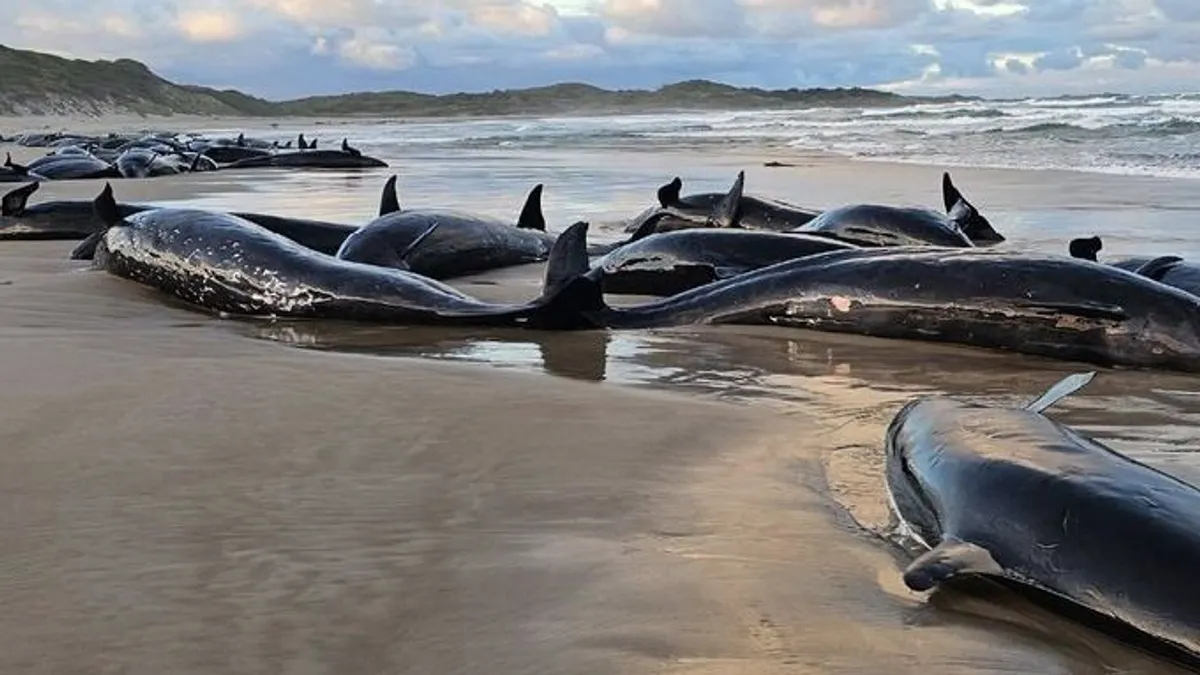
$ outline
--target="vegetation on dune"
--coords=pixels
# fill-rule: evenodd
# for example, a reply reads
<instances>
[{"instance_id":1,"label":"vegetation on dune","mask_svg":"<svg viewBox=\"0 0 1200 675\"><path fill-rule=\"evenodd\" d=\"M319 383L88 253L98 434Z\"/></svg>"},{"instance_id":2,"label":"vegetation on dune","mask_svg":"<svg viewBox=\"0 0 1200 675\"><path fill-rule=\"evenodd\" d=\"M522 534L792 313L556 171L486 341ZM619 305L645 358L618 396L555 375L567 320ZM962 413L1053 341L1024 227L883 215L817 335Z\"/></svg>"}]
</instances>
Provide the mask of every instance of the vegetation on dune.
<instances>
[{"instance_id":1,"label":"vegetation on dune","mask_svg":"<svg viewBox=\"0 0 1200 675\"><path fill-rule=\"evenodd\" d=\"M876 106L961 100L966 97L913 98L876 90L858 88L770 90L738 87L702 80L682 82L651 90L608 90L579 82L524 89L438 95L401 91L367 92L276 101L263 100L237 91L176 84L158 76L140 62L128 59L89 61L69 59L37 52L13 49L0 45L0 115L106 114L244 116L393 116L402 117L519 115L714 109L762 109L831 106Z\"/></svg>"}]
</instances>

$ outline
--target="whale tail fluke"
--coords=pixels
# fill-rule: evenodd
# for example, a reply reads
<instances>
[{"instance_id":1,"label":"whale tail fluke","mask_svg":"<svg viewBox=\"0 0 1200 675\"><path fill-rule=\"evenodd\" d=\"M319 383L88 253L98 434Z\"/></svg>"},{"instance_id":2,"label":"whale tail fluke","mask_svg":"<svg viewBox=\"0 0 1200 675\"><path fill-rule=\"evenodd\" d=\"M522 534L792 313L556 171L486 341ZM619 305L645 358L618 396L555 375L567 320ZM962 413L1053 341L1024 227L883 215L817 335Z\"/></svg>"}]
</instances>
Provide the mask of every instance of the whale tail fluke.
<instances>
[{"instance_id":1,"label":"whale tail fluke","mask_svg":"<svg viewBox=\"0 0 1200 675\"><path fill-rule=\"evenodd\" d=\"M672 181L660 187L657 192L657 197L661 206L665 208L679 205L682 187L682 180L678 177L674 177Z\"/></svg>"},{"instance_id":2,"label":"whale tail fluke","mask_svg":"<svg viewBox=\"0 0 1200 675\"><path fill-rule=\"evenodd\" d=\"M70 259L75 260L89 260L93 259L98 245L110 228L123 220L122 212L114 197L112 187L107 181L101 193L93 200L93 211L103 225L78 244L71 252Z\"/></svg>"},{"instance_id":3,"label":"whale tail fluke","mask_svg":"<svg viewBox=\"0 0 1200 675\"><path fill-rule=\"evenodd\" d=\"M0 215L5 216L18 216L25 210L28 199L39 187L39 183L35 181L10 191L6 193L0 201Z\"/></svg>"},{"instance_id":4,"label":"whale tail fluke","mask_svg":"<svg viewBox=\"0 0 1200 675\"><path fill-rule=\"evenodd\" d=\"M1063 378L1049 388L1039 397L1024 406L1026 410L1036 413L1041 413L1059 401L1086 386L1096 375L1095 371L1076 373Z\"/></svg>"},{"instance_id":5,"label":"whale tail fluke","mask_svg":"<svg viewBox=\"0 0 1200 675\"><path fill-rule=\"evenodd\" d=\"M1098 261L1097 254L1102 248L1102 239L1098 236L1072 239L1069 244L1069 253L1071 257L1095 262Z\"/></svg>"},{"instance_id":6,"label":"whale tail fluke","mask_svg":"<svg viewBox=\"0 0 1200 675\"><path fill-rule=\"evenodd\" d=\"M728 228L737 227L737 222L740 215L740 206L744 191L745 171L739 171L738 175L727 194L718 201L709 215L706 223L707 227Z\"/></svg>"},{"instance_id":7,"label":"whale tail fluke","mask_svg":"<svg viewBox=\"0 0 1200 675\"><path fill-rule=\"evenodd\" d=\"M589 261L586 242L588 223L580 221L574 224L560 234L551 250L546 269L542 294L534 303L536 308L527 320L526 327L551 330L570 330L602 327L598 314L605 309L602 289L599 282L588 277Z\"/></svg>"},{"instance_id":8,"label":"whale tail fluke","mask_svg":"<svg viewBox=\"0 0 1200 675\"><path fill-rule=\"evenodd\" d=\"M385 183L381 195L378 214L381 217L401 210L398 194L396 186L397 181L397 177L394 173Z\"/></svg>"},{"instance_id":9,"label":"whale tail fluke","mask_svg":"<svg viewBox=\"0 0 1200 675\"><path fill-rule=\"evenodd\" d=\"M547 227L542 208L542 197L544 186L540 183L533 187L528 196L517 221L517 229L530 229L544 232Z\"/></svg>"}]
</instances>

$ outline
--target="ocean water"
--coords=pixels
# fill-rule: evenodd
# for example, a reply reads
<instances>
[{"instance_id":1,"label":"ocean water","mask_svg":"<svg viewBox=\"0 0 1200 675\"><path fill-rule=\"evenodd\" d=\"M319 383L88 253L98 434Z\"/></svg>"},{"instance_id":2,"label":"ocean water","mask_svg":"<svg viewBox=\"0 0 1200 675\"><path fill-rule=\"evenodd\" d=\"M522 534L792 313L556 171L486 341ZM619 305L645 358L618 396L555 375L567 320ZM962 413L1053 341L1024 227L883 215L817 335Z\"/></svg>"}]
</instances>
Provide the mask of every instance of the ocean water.
<instances>
[{"instance_id":1,"label":"ocean water","mask_svg":"<svg viewBox=\"0 0 1200 675\"><path fill-rule=\"evenodd\" d=\"M362 144L380 148L384 154L439 149L445 151L529 150L565 148L653 150L687 148L727 147L794 150L799 153L828 152L856 159L960 166L1029 169L1065 169L1131 175L1200 178L1200 93L1157 96L1106 96L975 101L868 108L814 108L797 110L688 112L623 115L518 118L391 123L331 122Z\"/></svg>"}]
</instances>

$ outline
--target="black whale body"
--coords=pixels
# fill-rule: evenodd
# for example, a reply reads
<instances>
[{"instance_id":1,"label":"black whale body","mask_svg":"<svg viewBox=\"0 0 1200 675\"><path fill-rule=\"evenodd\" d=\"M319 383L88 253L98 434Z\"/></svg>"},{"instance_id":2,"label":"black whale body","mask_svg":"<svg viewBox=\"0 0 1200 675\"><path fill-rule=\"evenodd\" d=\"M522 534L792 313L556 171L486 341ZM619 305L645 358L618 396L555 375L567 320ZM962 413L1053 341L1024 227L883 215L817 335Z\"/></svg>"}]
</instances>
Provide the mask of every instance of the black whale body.
<instances>
[{"instance_id":1,"label":"black whale body","mask_svg":"<svg viewBox=\"0 0 1200 675\"><path fill-rule=\"evenodd\" d=\"M388 178L383 189L378 217L348 236L335 255L340 259L368 264L405 269L436 279L447 279L494 269L546 261L558 237L545 231L546 224L541 205L543 185L536 185L530 192L515 225L490 216L442 209L401 210L396 192L396 176ZM422 240L420 248L410 251L412 244L435 224L439 227ZM591 248L598 253L606 252L611 247L600 246Z\"/></svg>"},{"instance_id":2,"label":"black whale body","mask_svg":"<svg viewBox=\"0 0 1200 675\"><path fill-rule=\"evenodd\" d=\"M706 228L659 232L625 243L593 263L589 277L600 282L605 293L665 296L673 295L718 280L732 277L784 261L830 251L858 248L856 245L821 236L720 228Z\"/></svg>"},{"instance_id":3,"label":"black whale body","mask_svg":"<svg viewBox=\"0 0 1200 675\"><path fill-rule=\"evenodd\" d=\"M27 200L38 188L38 183L34 182L6 193L0 200L0 240L85 240L71 256L75 259L90 259L96 242L95 235L104 231L105 225L96 213L92 201L78 200L51 201L28 205ZM358 228L352 225L255 213L236 212L232 214L246 219L314 250L333 255L349 235ZM118 208L122 216L161 207L137 204L119 203Z\"/></svg>"},{"instance_id":4,"label":"black whale body","mask_svg":"<svg viewBox=\"0 0 1200 675\"><path fill-rule=\"evenodd\" d=\"M699 287L655 302L617 308L605 305L598 282L585 278L575 279L571 300L575 305L558 309L576 312L597 327L646 328L696 324L768 324L881 337L954 343L1099 364L1200 372L1200 298L1127 271L1062 256L1016 254L977 249L944 249L928 247L891 247L828 252L781 263Z\"/></svg>"},{"instance_id":5,"label":"black whale body","mask_svg":"<svg viewBox=\"0 0 1200 675\"><path fill-rule=\"evenodd\" d=\"M1186 261L1178 256L1165 255L1156 257L1146 256L1130 256L1102 261L1106 264L1137 273L1181 290L1200 296L1200 265ZM1102 240L1097 236L1073 239L1069 245L1069 252L1074 257L1097 262L1097 254L1102 248Z\"/></svg>"},{"instance_id":6,"label":"black whale body","mask_svg":"<svg viewBox=\"0 0 1200 675\"><path fill-rule=\"evenodd\" d=\"M670 209L674 217L659 224L657 232L697 227L736 227L821 234L864 246L926 245L945 246L990 246L1006 240L955 186L948 172L943 173L942 192L945 215L922 209L869 204L856 204L825 211L805 209L782 202L744 195L745 173L740 171L730 190L725 194L711 193L678 197L681 182L678 178L659 189L660 209ZM631 221L625 230L637 231L656 215L657 209L649 209Z\"/></svg>"},{"instance_id":7,"label":"black whale body","mask_svg":"<svg viewBox=\"0 0 1200 675\"><path fill-rule=\"evenodd\" d=\"M225 169L264 168L369 168L388 167L387 163L375 158L363 155L353 148L337 150L322 150L312 149L278 152L262 156L244 158L225 165ZM344 143L343 148L349 148Z\"/></svg>"},{"instance_id":8,"label":"black whale body","mask_svg":"<svg viewBox=\"0 0 1200 675\"><path fill-rule=\"evenodd\" d=\"M737 224L742 228L773 231L788 231L802 226L820 214L819 210L805 208L782 201L754 195L745 195L739 187L737 191ZM661 208L670 209L687 217L704 221L730 193L699 193L681 196L682 181L678 176L658 189L658 200ZM734 184L744 183L744 172L740 172Z\"/></svg>"},{"instance_id":9,"label":"black whale body","mask_svg":"<svg viewBox=\"0 0 1200 675\"><path fill-rule=\"evenodd\" d=\"M1200 565L1200 492L1195 487L1129 458L1088 437L1041 414L1044 409L1091 379L1091 373L1069 376L1024 408L987 407L942 397L918 397L902 407L886 431L886 478L891 506L903 530L925 549L904 571L904 581L912 590L923 591L974 577L994 580L1072 618L1088 624L1126 642L1194 669L1200 669L1200 590L1193 578Z\"/></svg>"},{"instance_id":10,"label":"black whale body","mask_svg":"<svg viewBox=\"0 0 1200 675\"><path fill-rule=\"evenodd\" d=\"M408 324L466 325L518 325L540 310L539 301L519 305L503 305L479 301L435 280L404 271L344 261L314 251L236 216L193 209L159 208L121 218L108 185L96 200L96 211L109 226L96 247L93 266L114 275L150 286L201 308L239 316L314 318ZM581 223L563 237L584 237L587 225ZM553 288L548 272L547 292Z\"/></svg>"},{"instance_id":11,"label":"black whale body","mask_svg":"<svg viewBox=\"0 0 1200 675\"><path fill-rule=\"evenodd\" d=\"M964 248L975 246L972 242L956 225L940 214L926 209L869 204L854 204L827 210L804 226L792 231L807 233L821 233L863 246L883 247L888 246L919 246L923 245Z\"/></svg>"},{"instance_id":12,"label":"black whale body","mask_svg":"<svg viewBox=\"0 0 1200 675\"><path fill-rule=\"evenodd\" d=\"M28 166L15 165L9 156L4 165L15 172L26 174L32 178L46 180L78 180L109 177L111 178L120 177L120 173L116 166L90 155L50 155L34 161Z\"/></svg>"}]
</instances>

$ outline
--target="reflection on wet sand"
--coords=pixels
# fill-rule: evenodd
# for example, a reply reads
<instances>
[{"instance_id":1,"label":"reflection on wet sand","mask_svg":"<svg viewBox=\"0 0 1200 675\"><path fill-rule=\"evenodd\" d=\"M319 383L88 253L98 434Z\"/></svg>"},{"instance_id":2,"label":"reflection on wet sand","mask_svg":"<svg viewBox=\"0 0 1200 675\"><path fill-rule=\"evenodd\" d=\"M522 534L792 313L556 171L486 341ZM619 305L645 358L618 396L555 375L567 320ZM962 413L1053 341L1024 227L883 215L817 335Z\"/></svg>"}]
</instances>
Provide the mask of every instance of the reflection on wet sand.
<instances>
[{"instance_id":1,"label":"reflection on wet sand","mask_svg":"<svg viewBox=\"0 0 1200 675\"><path fill-rule=\"evenodd\" d=\"M868 538L892 547L892 519L882 487L882 431L898 407L915 395L941 394L1001 403L1023 403L1027 391L1037 391L1065 374L1091 368L1084 365L958 347L769 328L715 327L654 331L553 333L501 329L488 333L298 322L241 326L254 336L305 348L383 356L445 359L542 372L558 376L687 391L720 400L768 405L781 414L802 413L812 423L809 432L795 440L813 447L799 454L819 467L820 480L809 479ZM1102 370L1092 386L1056 405L1055 417L1119 447L1130 455L1200 483L1200 461L1184 446L1187 430L1200 422L1200 399L1187 376L1126 370ZM1064 672L1084 673L1100 667L1173 669L998 587L957 584L931 594L929 604L915 607L909 620L917 625L961 620L985 630L1005 629L1055 645L1077 663ZM898 579L903 559L897 558L897 569L880 570L881 588L908 598ZM1180 452L1168 452L1171 437L1177 437Z\"/></svg>"}]
</instances>

